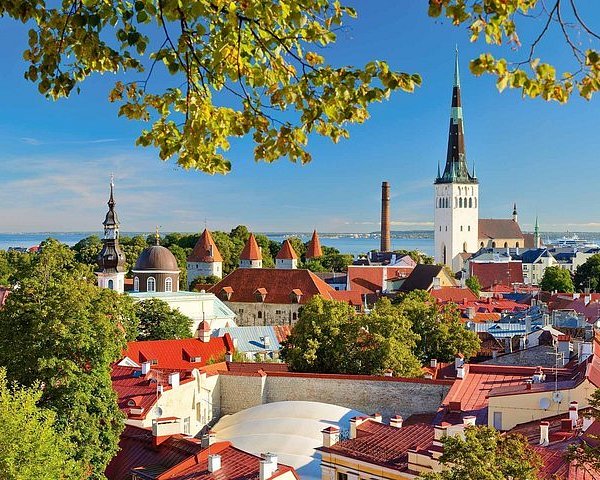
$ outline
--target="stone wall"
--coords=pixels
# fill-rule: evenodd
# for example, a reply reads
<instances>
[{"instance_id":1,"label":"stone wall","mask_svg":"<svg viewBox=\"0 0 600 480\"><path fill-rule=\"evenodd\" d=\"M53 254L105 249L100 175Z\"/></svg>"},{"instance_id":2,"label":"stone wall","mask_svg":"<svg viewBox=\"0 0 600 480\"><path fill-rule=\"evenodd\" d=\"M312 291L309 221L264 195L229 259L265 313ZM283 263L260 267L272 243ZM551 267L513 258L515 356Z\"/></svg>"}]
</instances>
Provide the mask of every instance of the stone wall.
<instances>
[{"instance_id":1,"label":"stone wall","mask_svg":"<svg viewBox=\"0 0 600 480\"><path fill-rule=\"evenodd\" d=\"M361 376L270 373L264 376L253 376L229 374L221 375L221 414L230 414L259 404L294 400L322 402L337 405L371 414L377 412L382 414L384 418L399 414L406 418L415 413L435 413L453 382L443 381L419 380Z\"/></svg>"},{"instance_id":2,"label":"stone wall","mask_svg":"<svg viewBox=\"0 0 600 480\"><path fill-rule=\"evenodd\" d=\"M277 304L257 302L232 302L224 300L224 302L230 309L236 313L236 322L238 326L291 325L295 324L298 318L299 310L302 305L294 303L284 304Z\"/></svg>"}]
</instances>

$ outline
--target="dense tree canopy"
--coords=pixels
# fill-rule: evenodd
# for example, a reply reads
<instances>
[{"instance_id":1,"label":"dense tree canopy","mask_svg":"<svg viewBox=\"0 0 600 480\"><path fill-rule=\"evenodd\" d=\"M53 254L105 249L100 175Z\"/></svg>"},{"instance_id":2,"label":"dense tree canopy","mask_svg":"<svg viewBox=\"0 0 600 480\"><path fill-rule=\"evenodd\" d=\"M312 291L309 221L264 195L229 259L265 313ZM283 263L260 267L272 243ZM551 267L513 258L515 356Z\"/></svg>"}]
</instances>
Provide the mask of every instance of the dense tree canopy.
<instances>
[{"instance_id":1,"label":"dense tree canopy","mask_svg":"<svg viewBox=\"0 0 600 480\"><path fill-rule=\"evenodd\" d=\"M502 479L523 480L538 480L537 472L542 463L539 456L529 445L526 438L520 435L510 434L503 434L491 427L484 426L466 427L464 439L460 435L444 437L444 452L439 461L448 468L439 473L429 474L420 477L426 480L498 480Z\"/></svg>"},{"instance_id":2,"label":"dense tree canopy","mask_svg":"<svg viewBox=\"0 0 600 480\"><path fill-rule=\"evenodd\" d=\"M412 325L412 329L419 337L416 344L415 354L423 361L434 359L441 361L451 361L457 353L461 353L467 358L476 354L480 346L480 341L476 333L467 329L461 319L458 311L454 305L440 305L427 292L416 290L405 295L398 300L398 304L402 312L408 319Z\"/></svg>"},{"instance_id":3,"label":"dense tree canopy","mask_svg":"<svg viewBox=\"0 0 600 480\"><path fill-rule=\"evenodd\" d=\"M193 323L191 319L179 312L179 310L172 309L169 304L159 299L150 299L139 302L136 306L136 314L139 320L139 327L138 340L156 340L167 339L188 338L192 336L191 328Z\"/></svg>"},{"instance_id":4,"label":"dense tree canopy","mask_svg":"<svg viewBox=\"0 0 600 480\"><path fill-rule=\"evenodd\" d=\"M470 276L466 281L465 283L468 288L474 293L475 293L478 297L481 290L481 285L477 276Z\"/></svg>"},{"instance_id":5,"label":"dense tree canopy","mask_svg":"<svg viewBox=\"0 0 600 480\"><path fill-rule=\"evenodd\" d=\"M34 256L28 268L19 273L19 287L14 289L0 313L0 364L6 368L8 380L26 387L45 385L39 406L55 411L57 427L76 445L75 459L91 474L90 478L102 478L105 467L117 450L118 439L123 427L123 418L118 408L110 377L110 365L119 358L127 339L134 339L138 327L131 298L94 286L95 278L90 267L76 262L74 252L64 245L50 239L43 243L41 253Z\"/></svg>"},{"instance_id":6,"label":"dense tree canopy","mask_svg":"<svg viewBox=\"0 0 600 480\"><path fill-rule=\"evenodd\" d=\"M344 302L329 300L316 296L303 307L298 320L286 342L281 355L293 370L310 372L360 374L381 374L387 369L392 369L398 376L417 376L421 373L419 360L411 353L417 338L411 330L411 325L401 314L399 309L391 304L387 299L380 300L369 315L358 315L350 305Z\"/></svg>"},{"instance_id":7,"label":"dense tree canopy","mask_svg":"<svg viewBox=\"0 0 600 480\"><path fill-rule=\"evenodd\" d=\"M550 266L545 269L543 277L540 286L543 291L551 292L552 291L570 293L574 292L574 284L569 271L558 266Z\"/></svg>"},{"instance_id":8,"label":"dense tree canopy","mask_svg":"<svg viewBox=\"0 0 600 480\"><path fill-rule=\"evenodd\" d=\"M0 435L0 477L4 480L81 480L84 476L82 465L74 461L75 449L66 436L57 430L55 423L55 412L37 406L43 393L39 386L25 388L14 385L8 386L4 369L0 369L0 423L2 427L2 435Z\"/></svg>"},{"instance_id":9,"label":"dense tree canopy","mask_svg":"<svg viewBox=\"0 0 600 480\"><path fill-rule=\"evenodd\" d=\"M24 58L30 65L25 75L46 97L59 98L78 90L85 79L94 73L127 72L111 89L108 100L119 103L119 115L149 124L136 141L140 145L157 147L161 159L176 158L179 165L212 173L227 173L232 166L225 155L234 137L250 137L255 143L255 160L269 162L285 157L304 164L312 159L307 147L310 136L319 134L336 142L348 136L348 124L364 122L369 116L368 105L386 99L395 90L411 92L422 82L419 75L392 70L386 62L374 60L361 67L330 65L324 57L325 47L335 43L337 31L357 14L352 8L342 5L339 0L246 0L238 3L221 0L197 0L192 2L100 0L49 2L42 0L15 0L0 3L0 15L33 24ZM498 58L485 51L470 64L473 74L489 73L497 77L497 89L518 88L524 95L565 102L575 88L586 99L600 88L600 57L597 44L600 37L573 0L542 2L535 0L474 0L429 0L429 16L449 18L455 26L466 25L471 41L511 47L504 50L513 58ZM558 73L552 65L539 58L538 49L553 30L562 37L562 46L572 53L572 70ZM539 32L522 46L519 34L524 24ZM158 88L151 76L165 73L172 78L165 89Z\"/></svg>"},{"instance_id":10,"label":"dense tree canopy","mask_svg":"<svg viewBox=\"0 0 600 480\"><path fill-rule=\"evenodd\" d=\"M596 254L588 258L586 262L578 267L574 276L574 286L580 291L584 291L587 289L592 292L598 292L600 288L600 254Z\"/></svg>"}]
</instances>

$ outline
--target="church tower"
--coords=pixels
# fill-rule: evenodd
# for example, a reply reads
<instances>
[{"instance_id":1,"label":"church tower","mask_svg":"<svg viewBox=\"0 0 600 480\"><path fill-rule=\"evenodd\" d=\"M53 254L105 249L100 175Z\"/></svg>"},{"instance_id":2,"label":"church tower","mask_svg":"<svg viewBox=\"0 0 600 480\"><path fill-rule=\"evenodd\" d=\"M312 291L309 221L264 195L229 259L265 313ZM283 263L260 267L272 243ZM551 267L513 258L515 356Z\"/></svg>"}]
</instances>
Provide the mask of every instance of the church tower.
<instances>
[{"instance_id":1,"label":"church tower","mask_svg":"<svg viewBox=\"0 0 600 480\"><path fill-rule=\"evenodd\" d=\"M110 189L110 197L108 203L109 208L103 223L104 228L103 247L98 256L97 262L99 267L97 274L99 287L111 289L121 293L124 293L125 267L126 258L119 245L119 223L117 214L115 209L114 192L114 183L111 178Z\"/></svg>"},{"instance_id":2,"label":"church tower","mask_svg":"<svg viewBox=\"0 0 600 480\"><path fill-rule=\"evenodd\" d=\"M461 253L472 253L478 250L478 181L473 170L470 174L467 164L465 145L458 60L458 50L456 56L447 155L445 166L442 174L438 162L438 174L434 183L435 195L434 227L435 261L447 265L455 272L462 268Z\"/></svg>"}]
</instances>

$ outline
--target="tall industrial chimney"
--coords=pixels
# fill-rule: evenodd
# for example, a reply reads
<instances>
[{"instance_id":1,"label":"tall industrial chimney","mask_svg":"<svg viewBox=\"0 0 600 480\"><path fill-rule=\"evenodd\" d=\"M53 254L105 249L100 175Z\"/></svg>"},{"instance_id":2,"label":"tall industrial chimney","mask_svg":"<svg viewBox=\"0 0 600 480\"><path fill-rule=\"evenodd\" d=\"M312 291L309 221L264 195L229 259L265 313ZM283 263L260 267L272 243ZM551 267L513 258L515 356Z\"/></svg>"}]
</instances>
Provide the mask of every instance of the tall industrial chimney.
<instances>
[{"instance_id":1,"label":"tall industrial chimney","mask_svg":"<svg viewBox=\"0 0 600 480\"><path fill-rule=\"evenodd\" d=\"M382 194L381 217L381 239L380 250L383 252L387 252L391 251L390 222L390 216L389 209L390 201L389 184L386 180L382 184Z\"/></svg>"}]
</instances>

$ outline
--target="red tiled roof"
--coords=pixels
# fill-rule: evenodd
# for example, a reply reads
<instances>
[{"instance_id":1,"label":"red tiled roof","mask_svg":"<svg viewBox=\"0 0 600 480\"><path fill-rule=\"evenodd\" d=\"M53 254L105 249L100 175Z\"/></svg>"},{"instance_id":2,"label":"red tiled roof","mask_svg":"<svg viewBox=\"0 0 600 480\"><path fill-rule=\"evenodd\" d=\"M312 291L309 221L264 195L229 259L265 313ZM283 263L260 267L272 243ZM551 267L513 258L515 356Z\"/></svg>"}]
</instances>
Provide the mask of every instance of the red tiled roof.
<instances>
[{"instance_id":1,"label":"red tiled roof","mask_svg":"<svg viewBox=\"0 0 600 480\"><path fill-rule=\"evenodd\" d=\"M469 320L477 323L494 322L500 320L502 316L501 313L493 312L476 312L474 318Z\"/></svg>"},{"instance_id":2,"label":"red tiled roof","mask_svg":"<svg viewBox=\"0 0 600 480\"><path fill-rule=\"evenodd\" d=\"M245 260L261 260L262 258L261 252L255 237L253 233L251 233L240 255L240 259Z\"/></svg>"},{"instance_id":3,"label":"red tiled roof","mask_svg":"<svg viewBox=\"0 0 600 480\"><path fill-rule=\"evenodd\" d=\"M349 290L337 290L331 293L332 297L336 300L345 302L355 307L361 307L363 304L363 294L359 291L353 290L355 291Z\"/></svg>"},{"instance_id":4,"label":"red tiled roof","mask_svg":"<svg viewBox=\"0 0 600 480\"><path fill-rule=\"evenodd\" d=\"M470 276L477 276L481 285L483 290L487 290L493 286L500 284L509 286L515 283L523 283L522 262L512 262L499 263L495 262L485 263L470 262Z\"/></svg>"},{"instance_id":5,"label":"red tiled roof","mask_svg":"<svg viewBox=\"0 0 600 480\"><path fill-rule=\"evenodd\" d=\"M296 300L296 295L293 295L293 289L300 289L302 293L299 299L299 303L303 304L308 302L314 295L320 295L326 299L333 299L332 294L335 290L313 273L303 269L273 269L261 268L245 269L241 268L235 270L209 290L222 299L233 302L260 302L276 304L289 304ZM255 292L261 287L267 291L263 301ZM224 292L229 294L229 298L222 297Z\"/></svg>"},{"instance_id":6,"label":"red tiled roof","mask_svg":"<svg viewBox=\"0 0 600 480\"><path fill-rule=\"evenodd\" d=\"M111 461L105 473L109 480L128 480L131 476L132 469L141 475L152 472L152 478L159 480L245 480L257 478L260 470L260 458L232 446L230 442L216 442L208 448L202 449L200 440L179 435L172 435L156 447L153 446L153 436L150 430L131 426L127 426L121 437L119 454ZM221 458L221 468L213 473L208 471L208 454L219 454ZM296 478L299 478L293 468L279 463L278 468L271 478L275 478L288 472L292 472Z\"/></svg>"},{"instance_id":7,"label":"red tiled roof","mask_svg":"<svg viewBox=\"0 0 600 480\"><path fill-rule=\"evenodd\" d=\"M487 424L487 417L488 395L491 390L498 387L524 385L525 379L530 379L535 371L535 367L495 366L497 365L467 364L465 378L456 380L440 406L436 419L436 423L447 422L455 424L462 423L462 417L466 415L472 415L477 417L477 424ZM450 402L458 405L459 401L461 413L449 412Z\"/></svg>"},{"instance_id":8,"label":"red tiled roof","mask_svg":"<svg viewBox=\"0 0 600 480\"><path fill-rule=\"evenodd\" d=\"M480 218L478 222L478 231L479 238L498 239L524 239L523 234L518 223L510 219L484 219Z\"/></svg>"},{"instance_id":9,"label":"red tiled roof","mask_svg":"<svg viewBox=\"0 0 600 480\"><path fill-rule=\"evenodd\" d=\"M351 265L347 267L348 282L349 290L364 293L373 293L384 291L383 284L385 279L387 268L386 266L363 266Z\"/></svg>"},{"instance_id":10,"label":"red tiled roof","mask_svg":"<svg viewBox=\"0 0 600 480\"><path fill-rule=\"evenodd\" d=\"M234 351L233 340L228 333L221 337L211 337L209 342L204 342L199 339L195 338L133 342L129 342L123 355L140 364L146 361L159 360L153 367L158 369L187 370L204 366L209 359L215 360L224 357L225 353ZM191 362L191 357L200 357L200 362Z\"/></svg>"},{"instance_id":11,"label":"red tiled roof","mask_svg":"<svg viewBox=\"0 0 600 480\"><path fill-rule=\"evenodd\" d=\"M370 419L357 426L357 435L355 439L343 440L329 447L320 447L318 450L361 460L401 471L406 471L408 467L408 449L427 449L432 445L434 437L434 427L426 424L414 424L398 428L383 424Z\"/></svg>"},{"instance_id":12,"label":"red tiled roof","mask_svg":"<svg viewBox=\"0 0 600 480\"><path fill-rule=\"evenodd\" d=\"M152 407L153 407L160 397L157 391L157 387L160 383L163 387L164 392L171 388L168 381L169 370L157 369L151 369L147 375L141 377L139 368L114 365L111 372L111 379L113 388L117 394L119 407L129 418L145 418ZM190 371L184 372L180 371L180 384L186 383L193 380ZM131 408L144 409L139 413L132 413Z\"/></svg>"},{"instance_id":13,"label":"red tiled roof","mask_svg":"<svg viewBox=\"0 0 600 480\"><path fill-rule=\"evenodd\" d=\"M276 257L276 259L297 259L298 257L291 244L288 238L283 243L281 248Z\"/></svg>"},{"instance_id":14,"label":"red tiled roof","mask_svg":"<svg viewBox=\"0 0 600 480\"><path fill-rule=\"evenodd\" d=\"M293 328L289 325L274 325L273 328L275 332L276 336L277 339L280 344L288 338L291 333L292 329Z\"/></svg>"},{"instance_id":15,"label":"red tiled roof","mask_svg":"<svg viewBox=\"0 0 600 480\"><path fill-rule=\"evenodd\" d=\"M209 230L205 229L198 240L187 260L189 262L222 262L223 259Z\"/></svg>"},{"instance_id":16,"label":"red tiled roof","mask_svg":"<svg viewBox=\"0 0 600 480\"><path fill-rule=\"evenodd\" d=\"M463 287L443 286L443 287L431 289L430 294L440 303L452 302L458 304L468 301L474 301L479 298L469 288Z\"/></svg>"},{"instance_id":17,"label":"red tiled roof","mask_svg":"<svg viewBox=\"0 0 600 480\"><path fill-rule=\"evenodd\" d=\"M316 230L314 230L312 237L307 247L307 251L304 258L308 259L317 258L323 255L319 238Z\"/></svg>"}]
</instances>

